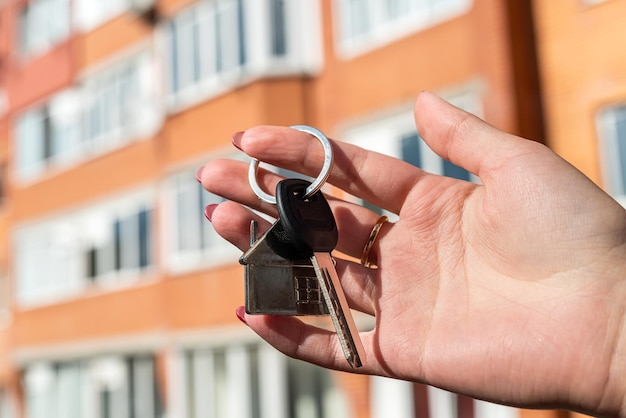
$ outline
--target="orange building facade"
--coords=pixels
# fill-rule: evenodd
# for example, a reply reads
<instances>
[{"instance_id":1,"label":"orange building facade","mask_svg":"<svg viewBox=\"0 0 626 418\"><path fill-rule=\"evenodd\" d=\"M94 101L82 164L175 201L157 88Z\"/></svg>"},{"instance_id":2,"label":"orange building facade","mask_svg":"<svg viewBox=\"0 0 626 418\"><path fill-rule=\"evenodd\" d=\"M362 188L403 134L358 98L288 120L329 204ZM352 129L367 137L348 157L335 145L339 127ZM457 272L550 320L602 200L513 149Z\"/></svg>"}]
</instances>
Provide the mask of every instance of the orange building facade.
<instances>
[{"instance_id":1,"label":"orange building facade","mask_svg":"<svg viewBox=\"0 0 626 418\"><path fill-rule=\"evenodd\" d=\"M626 184L625 180L626 162L623 142L626 137L626 61L623 52L614 46L626 39L626 29L616 16L624 16L626 5L623 1L593 0L554 2L536 0L535 9L541 79L543 89L546 126L549 146L603 187L624 205L626 201Z\"/></svg>"},{"instance_id":2,"label":"orange building facade","mask_svg":"<svg viewBox=\"0 0 626 418\"><path fill-rule=\"evenodd\" d=\"M432 90L502 129L547 143L576 160L578 154L561 139L570 134L559 124L560 90L556 52L559 32L550 17L559 6L548 2L481 0L368 1L328 0L6 0L0 4L0 159L2 190L0 205L0 418L168 418L435 417L451 418L568 417L568 413L519 410L464 398L438 389L387 379L332 372L283 357L236 320L234 309L243 303L243 274L238 251L219 238L204 217L202 208L221 199L202 191L194 177L195 169L214 157L245 158L230 145L231 134L259 124L310 124L337 138L404 159L433 172L473 180L472 175L436 157L414 131L411 106L421 90ZM596 97L589 109L626 97L626 90ZM599 167L582 158L576 162L599 180ZM601 4L580 13L601 13ZM582 137L596 138L590 126ZM535 34L543 43L537 55ZM587 154L598 149L589 143ZM358 317L365 327L371 321Z\"/></svg>"}]
</instances>

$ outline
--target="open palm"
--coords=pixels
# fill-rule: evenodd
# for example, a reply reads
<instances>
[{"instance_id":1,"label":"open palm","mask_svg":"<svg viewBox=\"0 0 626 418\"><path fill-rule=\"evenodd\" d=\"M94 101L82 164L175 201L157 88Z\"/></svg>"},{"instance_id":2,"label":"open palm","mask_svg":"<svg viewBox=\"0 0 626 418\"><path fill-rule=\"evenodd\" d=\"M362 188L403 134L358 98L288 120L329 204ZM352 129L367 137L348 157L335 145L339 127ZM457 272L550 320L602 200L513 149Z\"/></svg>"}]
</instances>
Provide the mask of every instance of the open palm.
<instances>
[{"instance_id":1,"label":"open palm","mask_svg":"<svg viewBox=\"0 0 626 418\"><path fill-rule=\"evenodd\" d=\"M426 92L417 99L415 112L419 133L436 153L480 177L481 185L429 174L400 160L334 141L335 161L329 183L398 215L398 222L384 225L371 253L380 267L372 270L352 261L338 260L337 269L351 307L376 317L374 330L361 333L367 356L364 367L357 371L419 381L492 401L525 406L561 406L616 414L624 406L626 278L626 211L575 169L542 145L503 133ZM259 201L247 185L246 164L216 159L203 168L201 177L204 187L231 200L212 209L212 221L217 232L243 250L248 248L248 226L251 219L259 220L262 230L270 225L238 203L275 215L275 207ZM335 369L349 370L335 335L291 317L247 316L246 321L259 335L286 354ZM249 155L275 165L316 176L323 156L318 144L304 133L285 128L258 126L235 138L237 145ZM330 199L339 229L338 251L358 258L378 215L365 208L336 199ZM270 191L281 178L265 171L259 180Z\"/></svg>"}]
</instances>

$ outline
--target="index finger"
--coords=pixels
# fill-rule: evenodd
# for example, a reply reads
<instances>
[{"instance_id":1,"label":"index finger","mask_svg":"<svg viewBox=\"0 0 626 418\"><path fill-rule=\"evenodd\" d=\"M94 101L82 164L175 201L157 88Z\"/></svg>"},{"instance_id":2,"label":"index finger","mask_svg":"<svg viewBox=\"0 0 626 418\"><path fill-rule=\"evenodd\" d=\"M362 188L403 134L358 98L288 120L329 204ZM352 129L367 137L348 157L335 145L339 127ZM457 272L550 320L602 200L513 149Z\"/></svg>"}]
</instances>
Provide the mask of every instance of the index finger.
<instances>
[{"instance_id":1,"label":"index finger","mask_svg":"<svg viewBox=\"0 0 626 418\"><path fill-rule=\"evenodd\" d=\"M330 140L334 154L334 162L328 182L345 191L368 202L397 214L402 206L409 192L426 173L420 169L401 160L346 143ZM235 144L245 153L266 163L302 173L314 177L318 175L324 160L324 152L318 141L314 141L309 134L291 128L271 126L259 126L247 130L241 135L234 138Z\"/></svg>"}]
</instances>

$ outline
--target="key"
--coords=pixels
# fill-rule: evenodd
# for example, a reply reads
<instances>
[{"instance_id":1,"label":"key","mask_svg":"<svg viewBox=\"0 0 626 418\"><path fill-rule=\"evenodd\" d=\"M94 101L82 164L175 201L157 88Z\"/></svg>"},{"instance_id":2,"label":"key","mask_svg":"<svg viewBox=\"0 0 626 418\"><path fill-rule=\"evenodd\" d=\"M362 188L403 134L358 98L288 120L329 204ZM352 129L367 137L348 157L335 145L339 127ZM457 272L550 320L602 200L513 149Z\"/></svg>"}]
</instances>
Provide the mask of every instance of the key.
<instances>
[{"instance_id":1,"label":"key","mask_svg":"<svg viewBox=\"0 0 626 418\"><path fill-rule=\"evenodd\" d=\"M361 367L364 359L364 349L337 274L331 252L335 249L338 239L338 232L334 217L326 199L320 190L307 199L302 198L309 183L305 180L295 179L287 179L278 183L276 193L279 221L275 224L276 228L267 238L267 243L274 252L284 258L291 259L308 257L314 269L324 298L346 359L353 368Z\"/></svg>"},{"instance_id":2,"label":"key","mask_svg":"<svg viewBox=\"0 0 626 418\"><path fill-rule=\"evenodd\" d=\"M250 230L250 249L245 252L239 260L244 266L245 294L245 304L246 312L250 314L295 315L328 315L329 312L320 289L316 272L309 258L299 259L290 259L280 256L270 248L267 242L269 237L273 237L281 227L278 221L260 238L258 238L258 223L252 220Z\"/></svg>"}]
</instances>

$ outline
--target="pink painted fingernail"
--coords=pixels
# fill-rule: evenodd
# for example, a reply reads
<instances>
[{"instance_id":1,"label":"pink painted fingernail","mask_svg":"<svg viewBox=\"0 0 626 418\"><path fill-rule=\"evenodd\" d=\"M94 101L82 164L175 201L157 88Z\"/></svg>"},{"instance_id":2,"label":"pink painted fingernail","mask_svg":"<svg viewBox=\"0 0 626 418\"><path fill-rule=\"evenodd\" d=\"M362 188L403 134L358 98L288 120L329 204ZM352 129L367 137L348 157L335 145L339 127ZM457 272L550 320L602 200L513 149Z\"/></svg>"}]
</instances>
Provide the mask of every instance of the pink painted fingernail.
<instances>
[{"instance_id":1,"label":"pink painted fingernail","mask_svg":"<svg viewBox=\"0 0 626 418\"><path fill-rule=\"evenodd\" d=\"M195 176L196 180L200 183L201 182L201 178L203 170L204 170L204 166L200 166L196 171Z\"/></svg>"},{"instance_id":2,"label":"pink painted fingernail","mask_svg":"<svg viewBox=\"0 0 626 418\"><path fill-rule=\"evenodd\" d=\"M218 205L219 204L210 204L204 208L204 214L208 221L212 222L212 216L215 209Z\"/></svg>"},{"instance_id":3,"label":"pink painted fingernail","mask_svg":"<svg viewBox=\"0 0 626 418\"><path fill-rule=\"evenodd\" d=\"M245 317L245 310L244 306L239 306L236 310L235 312L237 317L240 321L246 325L248 325L246 320Z\"/></svg>"},{"instance_id":4,"label":"pink painted fingernail","mask_svg":"<svg viewBox=\"0 0 626 418\"><path fill-rule=\"evenodd\" d=\"M232 143L237 149L242 150L241 145L241 140L244 133L244 131L240 131L233 134L231 140Z\"/></svg>"}]
</instances>

